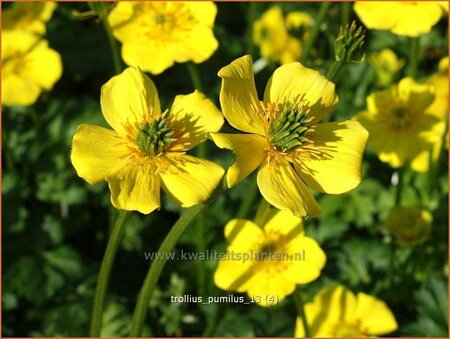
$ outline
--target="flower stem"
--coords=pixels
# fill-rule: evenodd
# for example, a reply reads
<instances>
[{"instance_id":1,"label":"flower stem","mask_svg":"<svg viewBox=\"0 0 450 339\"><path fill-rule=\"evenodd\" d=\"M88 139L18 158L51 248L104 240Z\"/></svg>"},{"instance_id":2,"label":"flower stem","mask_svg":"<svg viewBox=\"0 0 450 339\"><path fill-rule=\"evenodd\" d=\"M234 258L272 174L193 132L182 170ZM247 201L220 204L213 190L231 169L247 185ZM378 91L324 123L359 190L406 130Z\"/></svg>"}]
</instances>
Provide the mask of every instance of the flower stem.
<instances>
[{"instance_id":1,"label":"flower stem","mask_svg":"<svg viewBox=\"0 0 450 339\"><path fill-rule=\"evenodd\" d=\"M197 236L196 239L196 248L198 253L204 253L206 249L205 231L206 227L206 220L205 216L202 212L198 218L196 225ZM192 83L195 89L202 92L203 91L203 87L200 75L198 69L197 65L189 61L187 64L188 71L191 78ZM200 296L204 296L206 292L206 274L204 266L201 262L197 262L197 279L198 293ZM201 143L196 150L196 155L201 158L206 158L207 152L206 143Z\"/></svg>"},{"instance_id":2,"label":"flower stem","mask_svg":"<svg viewBox=\"0 0 450 339\"><path fill-rule=\"evenodd\" d=\"M168 258L166 254L173 250L179 238L188 227L194 222L201 212L205 210L216 198L227 190L226 180L224 178L209 199L202 204L195 205L186 210L173 226L160 246L156 255L154 260L151 265L145 279L139 294L132 321L130 337L137 337L141 335L145 319L148 309L150 299L156 287L157 282Z\"/></svg>"},{"instance_id":3,"label":"flower stem","mask_svg":"<svg viewBox=\"0 0 450 339\"><path fill-rule=\"evenodd\" d=\"M249 212L255 200L255 198L259 190L258 189L257 183L256 179L250 182L250 186L246 192L246 195L243 202L237 212L236 217L237 218L244 218L248 217Z\"/></svg>"},{"instance_id":4,"label":"flower stem","mask_svg":"<svg viewBox=\"0 0 450 339\"><path fill-rule=\"evenodd\" d=\"M124 228L127 219L131 212L120 210L110 235L103 259L101 265L98 278L94 301L90 330L90 337L99 337L101 332L102 318L105 301L105 298L109 282L111 271L116 254L121 241Z\"/></svg>"},{"instance_id":5,"label":"flower stem","mask_svg":"<svg viewBox=\"0 0 450 339\"><path fill-rule=\"evenodd\" d=\"M331 5L331 2L323 2L320 7L319 12L315 21L315 23L311 31L309 39L306 42L304 46L302 55L301 60L303 64L307 59L309 55L309 53L318 36L320 29L320 27L326 16Z\"/></svg>"},{"instance_id":6,"label":"flower stem","mask_svg":"<svg viewBox=\"0 0 450 339\"><path fill-rule=\"evenodd\" d=\"M389 269L388 276L389 287L390 289L393 285L393 280L395 265L395 252L396 248L393 237L391 235L391 242L389 248ZM398 181L395 192L395 199L394 206L396 207L401 205L402 195L404 180L404 167L402 167L397 171L398 177Z\"/></svg>"},{"instance_id":7,"label":"flower stem","mask_svg":"<svg viewBox=\"0 0 450 339\"><path fill-rule=\"evenodd\" d=\"M201 92L203 92L203 88L199 71L197 65L192 62L188 62L187 65L188 71L192 81L194 88Z\"/></svg>"},{"instance_id":8,"label":"flower stem","mask_svg":"<svg viewBox=\"0 0 450 339\"><path fill-rule=\"evenodd\" d=\"M351 10L352 2L349 1L345 1L341 3L341 26L345 26L343 25L349 24L350 20Z\"/></svg>"},{"instance_id":9,"label":"flower stem","mask_svg":"<svg viewBox=\"0 0 450 339\"><path fill-rule=\"evenodd\" d=\"M307 320L306 314L304 308L304 304L299 287L294 292L292 296L297 309L298 314L301 318L304 329L304 333L306 338L312 337L311 336L309 326Z\"/></svg>"},{"instance_id":10,"label":"flower stem","mask_svg":"<svg viewBox=\"0 0 450 339\"><path fill-rule=\"evenodd\" d=\"M271 205L263 198L262 197L258 206L254 221L258 226L263 227L271 210Z\"/></svg>"},{"instance_id":11,"label":"flower stem","mask_svg":"<svg viewBox=\"0 0 450 339\"><path fill-rule=\"evenodd\" d=\"M404 182L404 167L401 167L398 171L398 183L396 187L395 196L395 206L400 206L402 197L403 186Z\"/></svg>"},{"instance_id":12,"label":"flower stem","mask_svg":"<svg viewBox=\"0 0 450 339\"><path fill-rule=\"evenodd\" d=\"M256 1L252 1L248 3L247 26L247 54L252 55L254 46L253 41L253 22L255 18L256 10Z\"/></svg>"},{"instance_id":13,"label":"flower stem","mask_svg":"<svg viewBox=\"0 0 450 339\"><path fill-rule=\"evenodd\" d=\"M112 33L112 31L107 19L109 7L110 5L106 3L98 2L88 2L89 6L96 12L103 24L107 36L111 51L113 60L115 74L119 74L123 69L120 53L119 46Z\"/></svg>"},{"instance_id":14,"label":"flower stem","mask_svg":"<svg viewBox=\"0 0 450 339\"><path fill-rule=\"evenodd\" d=\"M420 59L420 42L419 37L414 37L416 38L411 38L410 54L410 58L409 63L408 72L407 72L410 77L415 78L417 74L418 67Z\"/></svg>"}]
</instances>

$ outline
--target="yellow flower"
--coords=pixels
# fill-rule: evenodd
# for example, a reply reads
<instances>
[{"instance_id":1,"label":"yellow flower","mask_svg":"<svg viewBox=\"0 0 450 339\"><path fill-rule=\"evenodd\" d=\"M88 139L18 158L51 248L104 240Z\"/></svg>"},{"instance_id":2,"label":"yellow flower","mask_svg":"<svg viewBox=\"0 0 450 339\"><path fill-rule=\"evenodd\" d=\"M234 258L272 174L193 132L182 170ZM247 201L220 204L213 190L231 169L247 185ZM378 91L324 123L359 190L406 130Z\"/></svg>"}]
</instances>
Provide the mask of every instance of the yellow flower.
<instances>
[{"instance_id":1,"label":"yellow flower","mask_svg":"<svg viewBox=\"0 0 450 339\"><path fill-rule=\"evenodd\" d=\"M430 76L427 83L433 87L435 91L435 98L431 105L427 108L427 112L442 121L447 122L448 120L448 98L449 94L448 73L448 57L440 59L438 72ZM443 126L441 132L442 132L439 138L437 138L433 146L430 155L430 150L423 151L412 161L411 166L416 172L425 172L429 170L430 159L434 162L438 160L442 146L442 135L445 131L445 126ZM446 147L448 148L448 143L446 143Z\"/></svg>"},{"instance_id":2,"label":"yellow flower","mask_svg":"<svg viewBox=\"0 0 450 339\"><path fill-rule=\"evenodd\" d=\"M392 233L398 244L403 245L416 245L422 243L429 238L432 225L432 215L425 209L414 207L394 207L390 212L389 216L386 222L385 227Z\"/></svg>"},{"instance_id":3,"label":"yellow flower","mask_svg":"<svg viewBox=\"0 0 450 339\"><path fill-rule=\"evenodd\" d=\"M368 135L366 130L358 123L354 121L320 123L338 103L333 84L317 72L297 63L286 64L278 68L266 85L263 102L258 99L254 81L251 56L243 56L220 70L218 75L222 78L220 100L224 116L233 127L248 134L233 134L211 133L213 140L219 147L233 150L236 156L236 161L229 169L227 175L228 187L234 186L259 167L257 180L260 191L268 202L279 209L290 210L295 216L315 215L319 214L319 206L306 186L321 192L336 194L347 192L357 186L361 179L361 160Z\"/></svg>"},{"instance_id":4,"label":"yellow flower","mask_svg":"<svg viewBox=\"0 0 450 339\"><path fill-rule=\"evenodd\" d=\"M252 300L262 306L270 306L279 302L294 291L296 284L306 284L317 278L325 264L326 258L325 254L314 239L305 236L302 220L294 216L288 211L272 211L262 227L249 220L239 219L232 220L225 226L225 236L228 242L226 257L221 259L214 275L214 282L221 289L240 292L246 292Z\"/></svg>"},{"instance_id":5,"label":"yellow flower","mask_svg":"<svg viewBox=\"0 0 450 339\"><path fill-rule=\"evenodd\" d=\"M54 2L16 2L2 12L2 30L24 30L41 35L45 33L46 29L45 24L50 19L57 4Z\"/></svg>"},{"instance_id":6,"label":"yellow flower","mask_svg":"<svg viewBox=\"0 0 450 339\"><path fill-rule=\"evenodd\" d=\"M2 32L2 104L10 106L13 105L30 105L35 102L43 90L50 90L56 81L61 77L62 71L62 65L60 55L55 51L48 47L48 42L38 36L28 32L16 30L10 31L6 30Z\"/></svg>"},{"instance_id":7,"label":"yellow flower","mask_svg":"<svg viewBox=\"0 0 450 339\"><path fill-rule=\"evenodd\" d=\"M382 301L372 296L359 292L356 296L350 291L339 285L340 286L329 286L324 288L314 297L313 301L305 304L305 313L312 337L360 337L375 336L390 333L396 330L398 326L394 316L386 304ZM305 337L303 324L300 318L297 318L295 336L300 338Z\"/></svg>"},{"instance_id":8,"label":"yellow flower","mask_svg":"<svg viewBox=\"0 0 450 339\"><path fill-rule=\"evenodd\" d=\"M213 26L217 10L215 4L211 2L130 2L124 1L117 4L110 13L108 20L114 35L122 44L122 57L129 66L138 66L145 71L158 74L170 67L176 62L182 63L189 61L200 63L208 59L217 48L218 43L213 34Z\"/></svg>"},{"instance_id":9,"label":"yellow flower","mask_svg":"<svg viewBox=\"0 0 450 339\"><path fill-rule=\"evenodd\" d=\"M260 52L262 57L279 62L282 64L298 61L301 55L302 47L300 42L307 38L310 26L312 25L312 19L307 13L301 12L292 12L288 14L285 21L281 8L276 6L266 11L259 20L256 20L253 25L253 40L255 44L260 46Z\"/></svg>"},{"instance_id":10,"label":"yellow flower","mask_svg":"<svg viewBox=\"0 0 450 339\"><path fill-rule=\"evenodd\" d=\"M405 63L403 59L399 59L395 53L389 48L386 48L378 52L372 53L369 59L369 64L374 68L377 75L377 85L381 87L385 87L391 84L394 76L404 65Z\"/></svg>"},{"instance_id":11,"label":"yellow flower","mask_svg":"<svg viewBox=\"0 0 450 339\"><path fill-rule=\"evenodd\" d=\"M188 155L185 153L207 139L207 132L220 130L224 118L211 101L198 91L188 95L177 95L170 110L161 112L158 94L153 82L137 68L128 68L121 74L112 78L101 89L101 106L104 117L113 130L86 124L79 126L73 138L71 160L79 176L91 184L107 180L111 191L111 201L114 207L126 210L135 210L147 214L160 207L160 186L172 198L184 207L188 207L206 200L215 188L224 172L220 166L212 162Z\"/></svg>"},{"instance_id":12,"label":"yellow flower","mask_svg":"<svg viewBox=\"0 0 450 339\"><path fill-rule=\"evenodd\" d=\"M357 1L354 6L355 11L363 23L370 29L375 29L390 30L392 33L412 37L416 37L422 34L430 32L433 26L439 21L442 16L444 7L438 2L427 2L405 1L401 2L375 1Z\"/></svg>"},{"instance_id":13,"label":"yellow flower","mask_svg":"<svg viewBox=\"0 0 450 339\"><path fill-rule=\"evenodd\" d=\"M411 78L404 78L397 84L386 90L373 93L367 98L367 111L362 112L355 116L356 120L366 127L370 134L368 143L376 152L380 160L395 168L402 167L409 161L417 161L416 159L422 151L430 151L433 146L439 139L443 133L444 123L433 115L428 113L428 109L435 97L433 86L417 83Z\"/></svg>"}]
</instances>

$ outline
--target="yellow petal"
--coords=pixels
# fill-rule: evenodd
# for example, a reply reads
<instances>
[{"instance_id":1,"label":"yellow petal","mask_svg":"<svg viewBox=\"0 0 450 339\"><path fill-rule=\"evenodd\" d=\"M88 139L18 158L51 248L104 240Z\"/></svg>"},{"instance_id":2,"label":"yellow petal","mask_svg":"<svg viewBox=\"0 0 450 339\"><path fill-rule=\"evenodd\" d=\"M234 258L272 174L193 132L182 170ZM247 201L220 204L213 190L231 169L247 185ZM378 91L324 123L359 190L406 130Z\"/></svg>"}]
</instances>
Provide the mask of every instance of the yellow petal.
<instances>
[{"instance_id":1,"label":"yellow petal","mask_svg":"<svg viewBox=\"0 0 450 339\"><path fill-rule=\"evenodd\" d=\"M338 98L335 92L335 85L316 71L308 68L299 63L290 63L277 68L265 87L264 101L274 103L303 103L312 109L308 114L314 117L314 121L318 121L329 114L338 102Z\"/></svg>"},{"instance_id":2,"label":"yellow petal","mask_svg":"<svg viewBox=\"0 0 450 339\"><path fill-rule=\"evenodd\" d=\"M208 59L218 48L218 43L213 33L212 28L203 26L197 26L188 33L187 37L168 46L169 54L173 55L173 59L177 62L186 62L190 60L196 63L201 63Z\"/></svg>"},{"instance_id":3,"label":"yellow petal","mask_svg":"<svg viewBox=\"0 0 450 339\"><path fill-rule=\"evenodd\" d=\"M51 18L53 12L56 7L56 2L15 2L2 13L2 30L24 30L42 35L46 31L45 22Z\"/></svg>"},{"instance_id":4,"label":"yellow petal","mask_svg":"<svg viewBox=\"0 0 450 339\"><path fill-rule=\"evenodd\" d=\"M2 73L2 102L6 105L31 105L36 101L43 88L50 89L61 74L61 61L58 53L50 49L46 40L41 39L40 37L25 31L6 31L2 33L2 60L3 64Z\"/></svg>"},{"instance_id":5,"label":"yellow petal","mask_svg":"<svg viewBox=\"0 0 450 339\"><path fill-rule=\"evenodd\" d=\"M295 215L299 217L308 216L317 216L320 212L320 208L312 195L288 162L288 161L281 157L276 160L274 159L270 162L266 162L258 173L257 180L260 191L264 198L271 204L281 210L289 210Z\"/></svg>"},{"instance_id":6,"label":"yellow petal","mask_svg":"<svg viewBox=\"0 0 450 339\"><path fill-rule=\"evenodd\" d=\"M292 259L293 259L285 273L286 277L297 284L305 284L313 281L318 278L326 262L326 255L319 245L314 239L301 235L297 235L289 241L287 248L287 252Z\"/></svg>"},{"instance_id":7,"label":"yellow petal","mask_svg":"<svg viewBox=\"0 0 450 339\"><path fill-rule=\"evenodd\" d=\"M358 325L359 319L357 319L355 314L356 308L356 299L352 292L341 286L332 285L324 288L314 297L313 301L305 304L305 312L310 331L312 337L328 338L347 337L364 337L365 333L363 333ZM298 317L296 325L296 337L305 337L303 324Z\"/></svg>"},{"instance_id":8,"label":"yellow petal","mask_svg":"<svg viewBox=\"0 0 450 339\"><path fill-rule=\"evenodd\" d=\"M293 238L304 234L303 223L302 219L293 215L290 211L286 210L284 211L277 211L271 215L264 225L264 231L267 233L274 232L286 235L289 235Z\"/></svg>"},{"instance_id":9,"label":"yellow petal","mask_svg":"<svg viewBox=\"0 0 450 339\"><path fill-rule=\"evenodd\" d=\"M354 5L354 9L358 16L366 27L374 29L389 29L395 26L400 19L402 14L401 10L399 7L398 2L362 1L357 1Z\"/></svg>"},{"instance_id":10,"label":"yellow petal","mask_svg":"<svg viewBox=\"0 0 450 339\"><path fill-rule=\"evenodd\" d=\"M255 275L252 267L251 256L251 252L255 243L259 243L264 240L264 234L261 228L249 220L237 219L232 219L225 227L225 236L229 244L227 248L228 257L220 261L214 275L214 283L220 288L226 290L235 290L241 292L246 291L250 285L254 283Z\"/></svg>"},{"instance_id":11,"label":"yellow petal","mask_svg":"<svg viewBox=\"0 0 450 339\"><path fill-rule=\"evenodd\" d=\"M135 2L122 1L124 2L117 2L110 12L108 16L108 22L112 30L113 34L119 41L123 42L129 39L136 39L136 29L134 25L133 15L135 14L135 6L139 4Z\"/></svg>"},{"instance_id":12,"label":"yellow petal","mask_svg":"<svg viewBox=\"0 0 450 339\"><path fill-rule=\"evenodd\" d=\"M357 305L356 303L356 299L353 293L342 286L330 286L322 289L313 299L313 303L320 306L321 311L317 318L309 320L308 321L313 324L312 329L317 336L321 336L320 332L329 332L329 325L339 323L352 323L356 320L355 311Z\"/></svg>"},{"instance_id":13,"label":"yellow petal","mask_svg":"<svg viewBox=\"0 0 450 339\"><path fill-rule=\"evenodd\" d=\"M135 67L140 67L142 70L147 71L153 74L159 74L174 64L174 57L168 53L168 46L157 41L145 40L144 42L138 41L125 42L122 46L122 55L123 59L127 65Z\"/></svg>"},{"instance_id":14,"label":"yellow petal","mask_svg":"<svg viewBox=\"0 0 450 339\"><path fill-rule=\"evenodd\" d=\"M136 68L128 68L120 74L110 79L101 89L101 106L104 117L110 126L120 134L126 133L126 124L131 126L142 124L148 115L153 116L160 113L160 105L157 91L153 82L140 70Z\"/></svg>"},{"instance_id":15,"label":"yellow petal","mask_svg":"<svg viewBox=\"0 0 450 339\"><path fill-rule=\"evenodd\" d=\"M232 166L228 169L227 176L227 181L228 187L232 187L236 185L254 171L265 159L267 155L265 149L264 149L267 143L265 138L258 135L242 134L211 133L211 137L218 147L231 150L235 153L236 159Z\"/></svg>"},{"instance_id":16,"label":"yellow petal","mask_svg":"<svg viewBox=\"0 0 450 339\"><path fill-rule=\"evenodd\" d=\"M60 54L52 49L48 48L48 42L45 40L41 40L37 46L33 48L31 52L26 55L25 64L24 68L22 72L27 78L33 81L44 89L49 90L53 87L54 83L61 77L62 71L62 64Z\"/></svg>"},{"instance_id":17,"label":"yellow petal","mask_svg":"<svg viewBox=\"0 0 450 339\"><path fill-rule=\"evenodd\" d=\"M282 53L287 48L289 36L284 22L283 13L279 6L273 6L261 15L260 19L256 20L253 24L253 39L254 43L260 46L261 56L275 61L279 60Z\"/></svg>"},{"instance_id":18,"label":"yellow petal","mask_svg":"<svg viewBox=\"0 0 450 339\"><path fill-rule=\"evenodd\" d=\"M114 131L93 125L83 124L78 127L73 139L72 146L71 159L72 163L76 170L78 175L91 184L105 180L114 168L120 167L124 163L129 152L125 141Z\"/></svg>"},{"instance_id":19,"label":"yellow petal","mask_svg":"<svg viewBox=\"0 0 450 339\"><path fill-rule=\"evenodd\" d=\"M260 306L275 306L275 299L278 303L281 301L287 296L293 293L296 285L291 281L287 279L283 273L275 273L271 274L262 270L257 273L257 277L255 277L254 283L250 285L247 292L249 297L253 299ZM273 298L273 301L269 299L269 298Z\"/></svg>"},{"instance_id":20,"label":"yellow petal","mask_svg":"<svg viewBox=\"0 0 450 339\"><path fill-rule=\"evenodd\" d=\"M237 59L227 66L223 67L218 74L222 79L222 85L220 93L220 102L223 113L228 122L235 128L242 131L264 135L264 129L263 112L257 94L254 79L251 56L247 55Z\"/></svg>"},{"instance_id":21,"label":"yellow petal","mask_svg":"<svg viewBox=\"0 0 450 339\"><path fill-rule=\"evenodd\" d=\"M223 116L213 103L201 92L196 91L188 95L180 95L176 96L169 115L170 120L169 125L175 133L174 138L178 139L172 144L180 150L188 150L196 146L206 140L209 132L217 132L222 127L224 120Z\"/></svg>"},{"instance_id":22,"label":"yellow petal","mask_svg":"<svg viewBox=\"0 0 450 339\"><path fill-rule=\"evenodd\" d=\"M190 1L183 4L188 7L192 16L196 19L199 24L204 25L208 27L213 27L215 18L217 13L217 8L216 4L212 2L202 1Z\"/></svg>"},{"instance_id":23,"label":"yellow petal","mask_svg":"<svg viewBox=\"0 0 450 339\"><path fill-rule=\"evenodd\" d=\"M318 191L333 194L338 194L346 192L356 187L361 182L361 174L362 158L365 148L368 136L368 132L356 121L321 123L316 126L313 139L314 143L314 153L311 153L311 157L299 157L294 165L297 172L307 185Z\"/></svg>"},{"instance_id":24,"label":"yellow petal","mask_svg":"<svg viewBox=\"0 0 450 339\"><path fill-rule=\"evenodd\" d=\"M250 250L255 242L263 241L264 237L264 233L262 229L257 225L253 222L248 220L242 219L234 219L227 223L225 227L224 233L230 248L236 250L242 251L242 252Z\"/></svg>"},{"instance_id":25,"label":"yellow petal","mask_svg":"<svg viewBox=\"0 0 450 339\"><path fill-rule=\"evenodd\" d=\"M228 260L226 259L220 260L218 265L214 273L214 284L221 289L229 291L245 292L252 285L257 282L255 273L254 273L251 262L246 260L243 257L239 260ZM235 259L239 255L243 255L245 254L240 252L235 254ZM230 253L230 259L232 256L231 251Z\"/></svg>"},{"instance_id":26,"label":"yellow petal","mask_svg":"<svg viewBox=\"0 0 450 339\"><path fill-rule=\"evenodd\" d=\"M14 74L8 76L2 73L2 104L8 106L18 105L21 106L25 106L33 104L39 96L41 92L41 88L35 83L27 79Z\"/></svg>"},{"instance_id":27,"label":"yellow petal","mask_svg":"<svg viewBox=\"0 0 450 339\"><path fill-rule=\"evenodd\" d=\"M107 179L111 193L111 201L113 206L119 209L132 211L136 210L144 214L148 214L160 207L160 178L153 174L150 164L146 163L138 165L132 162L128 162L124 166L117 168L108 175Z\"/></svg>"},{"instance_id":28,"label":"yellow petal","mask_svg":"<svg viewBox=\"0 0 450 339\"><path fill-rule=\"evenodd\" d=\"M357 296L357 301L356 316L360 321L360 325L366 335L373 336L382 335L390 333L396 330L398 326L394 316L391 311L384 302L364 293L359 292Z\"/></svg>"},{"instance_id":29,"label":"yellow petal","mask_svg":"<svg viewBox=\"0 0 450 339\"><path fill-rule=\"evenodd\" d=\"M424 112L431 104L435 98L435 91L432 85L426 84L421 84L417 83L413 78L407 77L399 81L398 88L398 97L408 105L408 107L413 108L417 112ZM381 109L385 109L382 106Z\"/></svg>"},{"instance_id":30,"label":"yellow petal","mask_svg":"<svg viewBox=\"0 0 450 339\"><path fill-rule=\"evenodd\" d=\"M404 3L401 9L401 14L399 20L393 28L392 32L399 35L414 37L430 32L433 26L438 22L442 15L442 11L441 6L437 3L427 3L415 2L410 4Z\"/></svg>"},{"instance_id":31,"label":"yellow petal","mask_svg":"<svg viewBox=\"0 0 450 339\"><path fill-rule=\"evenodd\" d=\"M160 173L164 191L183 207L189 207L196 204L201 203L208 199L211 194L217 186L224 173L224 169L213 162L187 155L177 155L173 153L169 153L165 156L174 164L166 170Z\"/></svg>"}]
</instances>

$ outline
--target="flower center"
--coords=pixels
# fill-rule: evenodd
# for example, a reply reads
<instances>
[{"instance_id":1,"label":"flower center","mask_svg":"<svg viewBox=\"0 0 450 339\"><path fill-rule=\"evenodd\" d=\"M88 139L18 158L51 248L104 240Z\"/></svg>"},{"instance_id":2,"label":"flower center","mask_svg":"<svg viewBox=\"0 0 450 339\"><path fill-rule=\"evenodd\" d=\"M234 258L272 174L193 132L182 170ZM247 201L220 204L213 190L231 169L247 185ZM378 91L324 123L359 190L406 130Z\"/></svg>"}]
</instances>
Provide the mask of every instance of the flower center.
<instances>
[{"instance_id":1,"label":"flower center","mask_svg":"<svg viewBox=\"0 0 450 339\"><path fill-rule=\"evenodd\" d=\"M272 260L272 258L276 251L277 251L277 247L275 243L265 243L267 244L263 244L259 250L258 255L259 253L258 259L259 261L266 260Z\"/></svg>"},{"instance_id":2,"label":"flower center","mask_svg":"<svg viewBox=\"0 0 450 339\"><path fill-rule=\"evenodd\" d=\"M307 111L303 108L299 108L289 103L284 108L280 113L276 114L275 118L271 121L268 134L271 145L278 151L285 152L297 147L301 145L305 142L310 142L307 136L307 133L309 129L309 125L313 118L307 115Z\"/></svg>"},{"instance_id":3,"label":"flower center","mask_svg":"<svg viewBox=\"0 0 450 339\"><path fill-rule=\"evenodd\" d=\"M399 130L406 129L410 127L413 121L414 115L403 107L398 107L394 109L393 110L391 114L390 124L393 129Z\"/></svg>"},{"instance_id":4,"label":"flower center","mask_svg":"<svg viewBox=\"0 0 450 339\"><path fill-rule=\"evenodd\" d=\"M159 119L155 119L150 123L146 123L138 134L136 138L136 143L141 151L146 154L152 156L158 155L168 148L173 140L173 131L171 131L168 125L165 116L161 116Z\"/></svg>"},{"instance_id":5,"label":"flower center","mask_svg":"<svg viewBox=\"0 0 450 339\"><path fill-rule=\"evenodd\" d=\"M149 39L163 41L176 41L184 39L183 33L190 31L194 27L197 22L190 11L188 6L183 3L167 3L164 2L160 3L141 3L136 6L136 20Z\"/></svg>"}]
</instances>

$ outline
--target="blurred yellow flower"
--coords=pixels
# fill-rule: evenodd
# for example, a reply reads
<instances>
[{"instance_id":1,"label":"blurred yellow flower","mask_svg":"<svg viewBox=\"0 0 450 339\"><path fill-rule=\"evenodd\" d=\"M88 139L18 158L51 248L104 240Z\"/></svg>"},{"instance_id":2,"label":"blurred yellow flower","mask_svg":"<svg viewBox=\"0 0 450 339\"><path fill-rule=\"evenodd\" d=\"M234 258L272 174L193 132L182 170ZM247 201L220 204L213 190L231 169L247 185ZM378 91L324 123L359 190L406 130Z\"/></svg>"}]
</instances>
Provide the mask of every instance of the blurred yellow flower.
<instances>
[{"instance_id":1,"label":"blurred yellow flower","mask_svg":"<svg viewBox=\"0 0 450 339\"><path fill-rule=\"evenodd\" d=\"M50 19L57 4L54 2L14 2L7 9L3 10L2 17L2 30L23 30L42 35L45 33L46 29L45 23Z\"/></svg>"},{"instance_id":2,"label":"blurred yellow flower","mask_svg":"<svg viewBox=\"0 0 450 339\"><path fill-rule=\"evenodd\" d=\"M6 30L2 32L2 104L9 106L16 105L30 105L35 102L43 90L50 90L56 81L61 77L62 71L62 65L60 55L55 51L48 47L48 42L40 37L29 32L16 30Z\"/></svg>"},{"instance_id":3,"label":"blurred yellow flower","mask_svg":"<svg viewBox=\"0 0 450 339\"><path fill-rule=\"evenodd\" d=\"M312 19L307 13L301 12L292 12L288 14L285 21L281 8L276 6L266 11L260 18L253 23L253 40L255 44L260 46L260 52L262 57L279 62L282 64L298 61L301 55L302 50L302 46L301 42L307 38L312 23Z\"/></svg>"},{"instance_id":4,"label":"blurred yellow flower","mask_svg":"<svg viewBox=\"0 0 450 339\"><path fill-rule=\"evenodd\" d=\"M360 292L356 296L341 285L324 287L314 298L313 301L305 304L305 310L307 321L312 337L320 337L324 338L331 337L335 338L340 337L366 337L376 336L390 333L396 330L398 326L395 318L388 306L382 301L370 295ZM297 318L295 336L301 338L305 337L305 333L303 324L300 318Z\"/></svg>"},{"instance_id":5,"label":"blurred yellow flower","mask_svg":"<svg viewBox=\"0 0 450 339\"><path fill-rule=\"evenodd\" d=\"M395 53L389 48L385 48L378 52L372 53L369 58L369 63L374 69L376 73L377 77L377 85L381 87L385 87L389 85L393 82L394 75L403 67L405 63L403 59L399 59Z\"/></svg>"},{"instance_id":6,"label":"blurred yellow flower","mask_svg":"<svg viewBox=\"0 0 450 339\"><path fill-rule=\"evenodd\" d=\"M113 130L89 124L79 125L73 139L71 160L79 176L91 184L107 180L111 191L111 201L114 207L126 210L135 210L147 214L160 207L160 186L172 198L184 207L188 207L206 200L218 184L224 173L223 168L212 162L188 155L186 152L206 140L209 132L219 130L223 123L223 117L214 104L198 91L188 95L177 95L170 110L161 112L158 94L153 82L137 68L128 68L121 74L112 78L101 89L101 106L104 117Z\"/></svg>"},{"instance_id":7,"label":"blurred yellow flower","mask_svg":"<svg viewBox=\"0 0 450 339\"><path fill-rule=\"evenodd\" d=\"M355 119L360 122L369 132L369 139L368 143L376 152L380 160L387 163L392 167L397 168L404 166L407 162L415 161L422 151L430 151L434 144L439 141L445 127L443 122L435 116L429 113L428 109L435 98L435 92L432 86L417 83L410 77L403 79L397 84L388 89L373 93L367 98L367 110L356 115Z\"/></svg>"},{"instance_id":8,"label":"blurred yellow flower","mask_svg":"<svg viewBox=\"0 0 450 339\"><path fill-rule=\"evenodd\" d=\"M213 34L213 27L217 9L215 4L211 2L118 2L109 15L108 20L114 35L122 44L122 57L129 66L137 66L154 74L159 74L177 62L181 63L189 61L200 63L208 59L218 47L218 43Z\"/></svg>"},{"instance_id":9,"label":"blurred yellow flower","mask_svg":"<svg viewBox=\"0 0 450 339\"><path fill-rule=\"evenodd\" d=\"M435 116L442 121L447 122L448 120L448 100L449 94L448 71L448 57L440 59L438 72L430 76L427 83L433 87L435 91L435 98L431 105L427 109L427 113ZM438 160L442 146L443 137L441 133L441 137L437 139L432 148L430 155L430 150L423 151L412 161L411 166L416 172L426 172L429 168L430 160L434 162ZM442 133L446 132L444 126L442 129ZM448 141L444 144L448 149ZM448 139L448 131L447 133L447 141Z\"/></svg>"},{"instance_id":10,"label":"blurred yellow flower","mask_svg":"<svg viewBox=\"0 0 450 339\"><path fill-rule=\"evenodd\" d=\"M416 37L422 34L430 32L432 28L440 19L444 12L444 8L441 2L407 1L398 2L380 1L357 1L354 6L355 11L365 26L371 29L376 29L389 30L394 34L412 37Z\"/></svg>"},{"instance_id":11,"label":"blurred yellow flower","mask_svg":"<svg viewBox=\"0 0 450 339\"><path fill-rule=\"evenodd\" d=\"M386 222L385 226L392 234L399 245L416 245L422 243L429 238L432 225L432 215L427 210L416 207L399 207L399 206L392 209Z\"/></svg>"},{"instance_id":12,"label":"blurred yellow flower","mask_svg":"<svg viewBox=\"0 0 450 339\"><path fill-rule=\"evenodd\" d=\"M262 306L272 306L279 302L294 291L296 284L306 284L316 279L319 275L326 262L326 255L314 239L305 236L302 221L287 211L278 211L272 210L264 225L257 225L252 221L241 219L233 219L225 226L225 236L228 242L226 257L220 260L214 275L214 282L220 289L242 292L246 292L252 300Z\"/></svg>"},{"instance_id":13,"label":"blurred yellow flower","mask_svg":"<svg viewBox=\"0 0 450 339\"><path fill-rule=\"evenodd\" d=\"M270 204L282 210L290 210L295 216L318 215L320 211L318 205L307 186L321 192L336 194L344 193L356 187L361 179L361 163L368 133L359 123L352 121L318 123L327 116L338 102L333 84L317 72L298 63L287 64L278 68L267 83L263 102L258 99L254 81L251 56L244 56L218 71L222 81L220 100L224 116L233 127L248 134L234 134L212 133L212 138L219 147L232 150L236 156L236 161L229 169L227 175L228 187L234 186L259 167L257 181L261 193Z\"/></svg>"}]
</instances>

